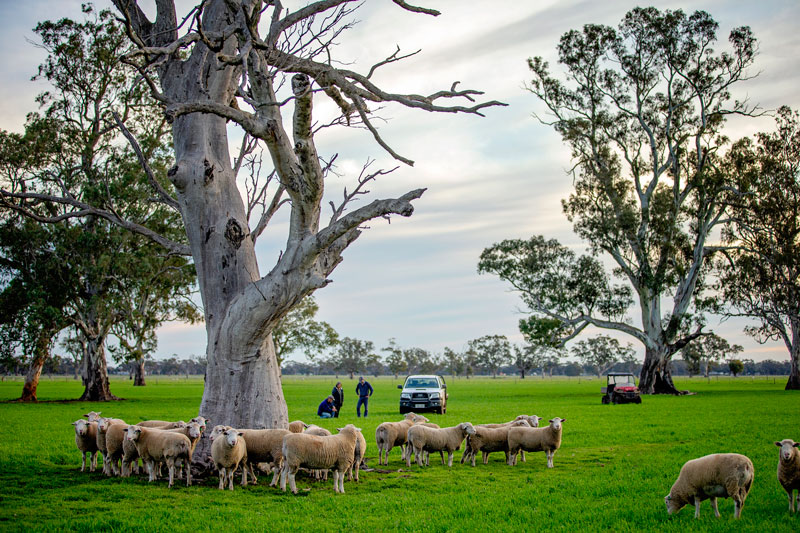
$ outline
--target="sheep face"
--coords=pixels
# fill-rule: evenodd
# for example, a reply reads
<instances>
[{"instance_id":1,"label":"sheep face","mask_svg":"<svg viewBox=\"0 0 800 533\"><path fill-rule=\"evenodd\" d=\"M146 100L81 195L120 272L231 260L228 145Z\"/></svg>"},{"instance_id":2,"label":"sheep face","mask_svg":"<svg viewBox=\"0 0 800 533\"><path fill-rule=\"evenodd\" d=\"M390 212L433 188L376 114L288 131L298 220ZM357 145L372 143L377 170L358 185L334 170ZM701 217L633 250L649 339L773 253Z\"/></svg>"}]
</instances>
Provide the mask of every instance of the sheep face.
<instances>
[{"instance_id":1,"label":"sheep face","mask_svg":"<svg viewBox=\"0 0 800 533\"><path fill-rule=\"evenodd\" d=\"M209 436L210 440L212 441L217 437L223 434L227 429L232 429L228 426L222 425L216 425L212 430Z\"/></svg>"},{"instance_id":2,"label":"sheep face","mask_svg":"<svg viewBox=\"0 0 800 533\"><path fill-rule=\"evenodd\" d=\"M567 419L561 419L563 418L556 417L556 418L549 420L550 426L551 427L555 430L560 430L562 426L562 423Z\"/></svg>"},{"instance_id":3,"label":"sheep face","mask_svg":"<svg viewBox=\"0 0 800 533\"><path fill-rule=\"evenodd\" d=\"M97 412L91 411L89 413L82 415L88 419L88 422L97 422L100 417L101 412Z\"/></svg>"},{"instance_id":4,"label":"sheep face","mask_svg":"<svg viewBox=\"0 0 800 533\"><path fill-rule=\"evenodd\" d=\"M75 429L76 435L82 436L86 436L89 430L89 422L81 419L76 421L72 423Z\"/></svg>"},{"instance_id":5,"label":"sheep face","mask_svg":"<svg viewBox=\"0 0 800 533\"><path fill-rule=\"evenodd\" d=\"M468 435L475 435L476 431L472 424L467 422L468 423L463 423L459 424L460 429L461 427L462 432L467 434Z\"/></svg>"},{"instance_id":6,"label":"sheep face","mask_svg":"<svg viewBox=\"0 0 800 533\"><path fill-rule=\"evenodd\" d=\"M531 415L528 417L528 421L532 428L533 427L538 427L541 420L541 417L540 417L536 415Z\"/></svg>"},{"instance_id":7,"label":"sheep face","mask_svg":"<svg viewBox=\"0 0 800 533\"><path fill-rule=\"evenodd\" d=\"M208 422L208 420L201 416L197 416L199 417L192 418L189 424L193 423L197 423L200 427L202 432L203 431L205 430Z\"/></svg>"},{"instance_id":8,"label":"sheep face","mask_svg":"<svg viewBox=\"0 0 800 533\"><path fill-rule=\"evenodd\" d=\"M670 514L677 513L686 504L673 499L671 494L668 494L664 500L666 505L667 513Z\"/></svg>"},{"instance_id":9,"label":"sheep face","mask_svg":"<svg viewBox=\"0 0 800 533\"><path fill-rule=\"evenodd\" d=\"M196 439L200 437L202 433L203 427L198 422L193 422L188 425L188 436L192 439Z\"/></svg>"},{"instance_id":10,"label":"sheep face","mask_svg":"<svg viewBox=\"0 0 800 533\"><path fill-rule=\"evenodd\" d=\"M243 433L238 431L234 429L226 429L222 435L223 435L227 443L230 447L234 447L237 443L239 436L243 436Z\"/></svg>"},{"instance_id":11,"label":"sheep face","mask_svg":"<svg viewBox=\"0 0 800 533\"><path fill-rule=\"evenodd\" d=\"M142 430L139 426L129 426L126 430L126 438L131 441L136 442L140 437Z\"/></svg>"},{"instance_id":12,"label":"sheep face","mask_svg":"<svg viewBox=\"0 0 800 533\"><path fill-rule=\"evenodd\" d=\"M780 448L779 457L782 462L791 462L794 452L794 448L800 448L800 443L795 442L791 439L785 439L774 444Z\"/></svg>"},{"instance_id":13,"label":"sheep face","mask_svg":"<svg viewBox=\"0 0 800 533\"><path fill-rule=\"evenodd\" d=\"M100 417L97 421L97 427L99 432L102 433L108 432L107 431L111 424L110 423L111 419L110 418Z\"/></svg>"}]
</instances>

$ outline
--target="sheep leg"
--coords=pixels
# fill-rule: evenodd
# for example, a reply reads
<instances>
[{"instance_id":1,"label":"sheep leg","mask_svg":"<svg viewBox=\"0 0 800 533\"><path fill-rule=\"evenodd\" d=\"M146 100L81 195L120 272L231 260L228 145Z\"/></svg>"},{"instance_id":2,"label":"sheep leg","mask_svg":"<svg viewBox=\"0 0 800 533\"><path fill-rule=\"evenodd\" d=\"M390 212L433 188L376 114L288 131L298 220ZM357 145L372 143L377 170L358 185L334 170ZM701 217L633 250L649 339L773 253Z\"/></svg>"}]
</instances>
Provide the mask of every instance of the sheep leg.
<instances>
[{"instance_id":1,"label":"sheep leg","mask_svg":"<svg viewBox=\"0 0 800 533\"><path fill-rule=\"evenodd\" d=\"M553 463L553 459L554 451L548 450L546 451L547 459L547 466L548 468L552 468L554 467Z\"/></svg>"},{"instance_id":2,"label":"sheep leg","mask_svg":"<svg viewBox=\"0 0 800 533\"><path fill-rule=\"evenodd\" d=\"M169 479L168 488L171 488L173 486L175 471L175 465L174 460L170 459L167 460L167 465L169 473Z\"/></svg>"},{"instance_id":3,"label":"sheep leg","mask_svg":"<svg viewBox=\"0 0 800 533\"><path fill-rule=\"evenodd\" d=\"M335 493L339 493L339 486L338 481L339 471L335 469L333 479L334 489Z\"/></svg>"},{"instance_id":4,"label":"sheep leg","mask_svg":"<svg viewBox=\"0 0 800 533\"><path fill-rule=\"evenodd\" d=\"M418 466L424 466L423 455L424 450L420 447L419 449L415 447L414 449L415 457L416 462Z\"/></svg>"},{"instance_id":5,"label":"sheep leg","mask_svg":"<svg viewBox=\"0 0 800 533\"><path fill-rule=\"evenodd\" d=\"M249 472L250 476L252 479L252 483L257 486L257 478L255 474L255 470L254 465L253 463L247 463L246 467L249 468Z\"/></svg>"},{"instance_id":6,"label":"sheep leg","mask_svg":"<svg viewBox=\"0 0 800 533\"><path fill-rule=\"evenodd\" d=\"M97 452L90 452L90 460L91 458L90 467L90 472L94 472L96 470L97 464Z\"/></svg>"},{"instance_id":7,"label":"sheep leg","mask_svg":"<svg viewBox=\"0 0 800 533\"><path fill-rule=\"evenodd\" d=\"M241 484L244 488L248 483L248 473L249 471L247 463L242 462L244 463L241 463L242 472L241 476L242 476Z\"/></svg>"},{"instance_id":8,"label":"sheep leg","mask_svg":"<svg viewBox=\"0 0 800 533\"><path fill-rule=\"evenodd\" d=\"M279 478L282 476L283 467L282 466L282 461L276 461L274 468L274 473L273 478L269 486L273 487L277 486Z\"/></svg>"},{"instance_id":9,"label":"sheep leg","mask_svg":"<svg viewBox=\"0 0 800 533\"><path fill-rule=\"evenodd\" d=\"M695 496L694 500L695 506L695 519L699 518L700 512L700 508L701 500Z\"/></svg>"},{"instance_id":10,"label":"sheep leg","mask_svg":"<svg viewBox=\"0 0 800 533\"><path fill-rule=\"evenodd\" d=\"M520 457L522 461L522 462L526 462L525 453L524 451L520 451Z\"/></svg>"},{"instance_id":11,"label":"sheep leg","mask_svg":"<svg viewBox=\"0 0 800 533\"><path fill-rule=\"evenodd\" d=\"M188 458L190 459L186 461L186 483L187 487L191 485L192 481L191 470L191 458Z\"/></svg>"},{"instance_id":12,"label":"sheep leg","mask_svg":"<svg viewBox=\"0 0 800 533\"><path fill-rule=\"evenodd\" d=\"M360 460L356 462L355 467L355 481L358 482L359 482L359 474L361 462L361 458Z\"/></svg>"},{"instance_id":13,"label":"sheep leg","mask_svg":"<svg viewBox=\"0 0 800 533\"><path fill-rule=\"evenodd\" d=\"M154 460L150 459L147 463L148 470L149 476L149 480L150 482L155 481L158 479L157 472L157 468L156 464Z\"/></svg>"},{"instance_id":14,"label":"sheep leg","mask_svg":"<svg viewBox=\"0 0 800 533\"><path fill-rule=\"evenodd\" d=\"M407 453L409 454L406 454L405 460L407 467L410 467L411 461L411 453Z\"/></svg>"},{"instance_id":15,"label":"sheep leg","mask_svg":"<svg viewBox=\"0 0 800 533\"><path fill-rule=\"evenodd\" d=\"M489 455L490 454L485 451L482 451L482 460L484 465L487 465L488 463L488 459Z\"/></svg>"},{"instance_id":16,"label":"sheep leg","mask_svg":"<svg viewBox=\"0 0 800 533\"><path fill-rule=\"evenodd\" d=\"M284 465L282 469L281 470L281 476L280 487L282 491L286 491L286 484L288 473L288 465Z\"/></svg>"},{"instance_id":17,"label":"sheep leg","mask_svg":"<svg viewBox=\"0 0 800 533\"><path fill-rule=\"evenodd\" d=\"M470 452L471 462L471 466L474 467L476 466L476 458L477 454L475 450L471 450Z\"/></svg>"},{"instance_id":18,"label":"sheep leg","mask_svg":"<svg viewBox=\"0 0 800 533\"><path fill-rule=\"evenodd\" d=\"M219 481L218 489L220 490L224 490L224 486L226 477L225 468L223 467L218 467Z\"/></svg>"},{"instance_id":19,"label":"sheep leg","mask_svg":"<svg viewBox=\"0 0 800 533\"><path fill-rule=\"evenodd\" d=\"M744 499L740 496L736 496L732 499L734 499L734 517L735 519L739 519L741 514L742 506L743 508Z\"/></svg>"},{"instance_id":20,"label":"sheep leg","mask_svg":"<svg viewBox=\"0 0 800 533\"><path fill-rule=\"evenodd\" d=\"M448 467L452 467L452 465L454 453L453 451L448 451Z\"/></svg>"},{"instance_id":21,"label":"sheep leg","mask_svg":"<svg viewBox=\"0 0 800 533\"><path fill-rule=\"evenodd\" d=\"M86 467L86 455L90 452L82 452L82 463L81 472L84 472ZM91 466L91 458L90 460L90 468ZM790 493L790 501L792 497Z\"/></svg>"},{"instance_id":22,"label":"sheep leg","mask_svg":"<svg viewBox=\"0 0 800 533\"><path fill-rule=\"evenodd\" d=\"M295 469L288 474L290 489L291 490L293 494L297 494L296 482L295 479L297 470Z\"/></svg>"},{"instance_id":23,"label":"sheep leg","mask_svg":"<svg viewBox=\"0 0 800 533\"><path fill-rule=\"evenodd\" d=\"M424 452L423 453L423 458L425 466L429 466L429 458L430 452L426 451Z\"/></svg>"},{"instance_id":24,"label":"sheep leg","mask_svg":"<svg viewBox=\"0 0 800 533\"><path fill-rule=\"evenodd\" d=\"M339 475L340 493L344 494L343 493L345 492L344 487L344 472L342 471L341 470Z\"/></svg>"},{"instance_id":25,"label":"sheep leg","mask_svg":"<svg viewBox=\"0 0 800 533\"><path fill-rule=\"evenodd\" d=\"M444 455L442 451L440 451L440 456L442 465L444 465L445 464Z\"/></svg>"},{"instance_id":26,"label":"sheep leg","mask_svg":"<svg viewBox=\"0 0 800 533\"><path fill-rule=\"evenodd\" d=\"M716 497L711 497L710 500L710 504L715 515L718 519L720 516L720 514L718 510L718 501Z\"/></svg>"}]
</instances>

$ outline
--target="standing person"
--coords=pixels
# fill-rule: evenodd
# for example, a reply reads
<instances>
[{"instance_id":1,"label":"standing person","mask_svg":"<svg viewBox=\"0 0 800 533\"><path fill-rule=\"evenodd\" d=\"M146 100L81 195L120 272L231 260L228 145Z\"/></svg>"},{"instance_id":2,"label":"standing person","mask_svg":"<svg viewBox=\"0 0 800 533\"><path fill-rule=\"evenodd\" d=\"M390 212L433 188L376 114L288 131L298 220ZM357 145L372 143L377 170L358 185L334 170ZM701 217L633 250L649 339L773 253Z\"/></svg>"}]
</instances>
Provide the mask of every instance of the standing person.
<instances>
[{"instance_id":1,"label":"standing person","mask_svg":"<svg viewBox=\"0 0 800 533\"><path fill-rule=\"evenodd\" d=\"M329 396L322 401L318 407L317 415L322 418L333 418L337 410L333 402L333 396Z\"/></svg>"},{"instance_id":2,"label":"standing person","mask_svg":"<svg viewBox=\"0 0 800 533\"><path fill-rule=\"evenodd\" d=\"M357 416L360 417L360 410L362 404L364 407L364 417L367 417L368 411L368 403L369 397L374 393L372 386L361 376L359 378L359 382L356 387L356 393L358 394L359 398L357 405Z\"/></svg>"},{"instance_id":3,"label":"standing person","mask_svg":"<svg viewBox=\"0 0 800 533\"><path fill-rule=\"evenodd\" d=\"M334 414L334 418L338 418L343 404L343 396L344 398L343 390L341 382L337 382L335 386L332 391L331 395L333 398L333 402L336 409Z\"/></svg>"}]
</instances>

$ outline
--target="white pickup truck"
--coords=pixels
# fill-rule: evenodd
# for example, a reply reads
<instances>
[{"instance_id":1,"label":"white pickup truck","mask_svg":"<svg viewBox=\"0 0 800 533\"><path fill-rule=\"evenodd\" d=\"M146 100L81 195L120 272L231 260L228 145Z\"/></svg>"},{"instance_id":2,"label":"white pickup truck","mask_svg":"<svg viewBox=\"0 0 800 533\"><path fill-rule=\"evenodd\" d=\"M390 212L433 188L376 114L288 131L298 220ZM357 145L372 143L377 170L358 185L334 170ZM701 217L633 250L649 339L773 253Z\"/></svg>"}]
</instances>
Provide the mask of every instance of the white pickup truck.
<instances>
[{"instance_id":1,"label":"white pickup truck","mask_svg":"<svg viewBox=\"0 0 800 533\"><path fill-rule=\"evenodd\" d=\"M400 413L403 414L410 412L433 411L440 414L445 414L448 395L446 391L447 386L443 377L438 375L411 375L406 378L404 385L398 385L398 388L402 390L400 397Z\"/></svg>"}]
</instances>

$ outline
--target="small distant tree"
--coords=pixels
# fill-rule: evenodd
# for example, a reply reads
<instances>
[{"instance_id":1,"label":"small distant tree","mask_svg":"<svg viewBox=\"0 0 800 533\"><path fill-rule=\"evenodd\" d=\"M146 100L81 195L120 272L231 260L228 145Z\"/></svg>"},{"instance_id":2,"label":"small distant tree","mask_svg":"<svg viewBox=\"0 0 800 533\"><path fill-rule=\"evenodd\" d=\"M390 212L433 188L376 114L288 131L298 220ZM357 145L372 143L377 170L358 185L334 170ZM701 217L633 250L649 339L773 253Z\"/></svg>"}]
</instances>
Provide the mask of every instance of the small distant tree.
<instances>
[{"instance_id":1,"label":"small distant tree","mask_svg":"<svg viewBox=\"0 0 800 533\"><path fill-rule=\"evenodd\" d=\"M370 341L364 341L348 337L344 337L340 341L336 352L330 361L333 367L338 371L342 371L348 373L350 379L353 379L355 373L366 369L380 359L374 352L374 344Z\"/></svg>"},{"instance_id":2,"label":"small distant tree","mask_svg":"<svg viewBox=\"0 0 800 533\"><path fill-rule=\"evenodd\" d=\"M730 371L733 375L735 377L744 370L744 364L741 360L737 359L733 359L728 362L728 366Z\"/></svg>"},{"instance_id":3,"label":"small distant tree","mask_svg":"<svg viewBox=\"0 0 800 533\"><path fill-rule=\"evenodd\" d=\"M626 347L622 347L617 339L603 335L598 336L584 340L578 341L572 349L572 354L580 360L585 365L591 368L600 377L614 366L618 362L622 359L623 354L631 354L635 352L629 343Z\"/></svg>"},{"instance_id":4,"label":"small distant tree","mask_svg":"<svg viewBox=\"0 0 800 533\"><path fill-rule=\"evenodd\" d=\"M302 351L312 363L322 353L336 346L339 341L338 334L328 322L314 320L319 308L313 296L307 296L278 322L273 333L273 339L277 361L280 366L287 355L298 350Z\"/></svg>"},{"instance_id":5,"label":"small distant tree","mask_svg":"<svg viewBox=\"0 0 800 533\"><path fill-rule=\"evenodd\" d=\"M456 378L465 372L466 367L463 354L455 351L448 347L445 347L443 357L446 363L446 366L452 377Z\"/></svg>"},{"instance_id":6,"label":"small distant tree","mask_svg":"<svg viewBox=\"0 0 800 533\"><path fill-rule=\"evenodd\" d=\"M512 351L511 344L505 336L497 335L488 335L469 341L469 346L476 356L476 363L492 373L492 377L496 378L499 369L502 365L510 363L512 359Z\"/></svg>"},{"instance_id":7,"label":"small distant tree","mask_svg":"<svg viewBox=\"0 0 800 533\"><path fill-rule=\"evenodd\" d=\"M692 342L682 349L683 358L687 363L687 370L692 374L699 374L701 371L706 379L709 375L709 368L711 364L723 360L740 352L743 350L742 346L736 344L732 345L725 339L715 334L709 334Z\"/></svg>"},{"instance_id":8,"label":"small distant tree","mask_svg":"<svg viewBox=\"0 0 800 533\"><path fill-rule=\"evenodd\" d=\"M471 376L475 375L475 371L478 365L478 356L475 350L470 347L463 353L464 369L464 373L468 380Z\"/></svg>"},{"instance_id":9,"label":"small distant tree","mask_svg":"<svg viewBox=\"0 0 800 533\"><path fill-rule=\"evenodd\" d=\"M564 366L564 375L571 377L581 376L583 370L581 366L575 362L570 362Z\"/></svg>"},{"instance_id":10,"label":"small distant tree","mask_svg":"<svg viewBox=\"0 0 800 533\"><path fill-rule=\"evenodd\" d=\"M397 380L400 373L404 373L408 371L408 364L403 356L402 351L398 349L399 350L391 350L384 360L387 367ZM382 349L387 351L387 348Z\"/></svg>"}]
</instances>

